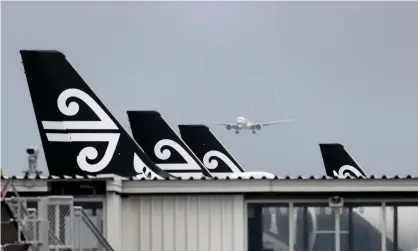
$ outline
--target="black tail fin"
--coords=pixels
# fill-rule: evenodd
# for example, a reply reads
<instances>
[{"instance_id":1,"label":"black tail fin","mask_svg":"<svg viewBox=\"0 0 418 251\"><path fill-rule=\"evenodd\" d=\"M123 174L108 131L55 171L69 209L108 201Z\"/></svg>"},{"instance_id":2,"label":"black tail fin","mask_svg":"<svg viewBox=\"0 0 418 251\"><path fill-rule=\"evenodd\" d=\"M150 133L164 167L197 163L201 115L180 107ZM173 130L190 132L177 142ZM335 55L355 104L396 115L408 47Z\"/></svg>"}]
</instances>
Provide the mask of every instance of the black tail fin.
<instances>
[{"instance_id":1,"label":"black tail fin","mask_svg":"<svg viewBox=\"0 0 418 251\"><path fill-rule=\"evenodd\" d=\"M119 124L81 77L66 59L64 54L58 51L47 51L21 50L21 55L45 154L50 175L74 175L111 173L127 177L140 175L150 179L158 179L171 177L168 173L158 168Z\"/></svg>"},{"instance_id":2,"label":"black tail fin","mask_svg":"<svg viewBox=\"0 0 418 251\"><path fill-rule=\"evenodd\" d=\"M240 173L245 172L243 168L239 164L210 130L207 126L203 125L179 125L180 134L182 138L186 143L198 157L212 173ZM223 161L211 161L214 157Z\"/></svg>"},{"instance_id":3,"label":"black tail fin","mask_svg":"<svg viewBox=\"0 0 418 251\"><path fill-rule=\"evenodd\" d=\"M367 174L364 171L356 162L345 149L343 145L339 144L320 144L320 148L326 171L327 176L336 178L357 177L368 178Z\"/></svg>"},{"instance_id":4,"label":"black tail fin","mask_svg":"<svg viewBox=\"0 0 418 251\"><path fill-rule=\"evenodd\" d=\"M157 111L128 111L128 116L134 138L146 153L159 167L168 172L177 176L186 175L190 175L190 173L200 173L207 177L213 177L207 169L167 123ZM174 151L163 148L172 148Z\"/></svg>"}]
</instances>

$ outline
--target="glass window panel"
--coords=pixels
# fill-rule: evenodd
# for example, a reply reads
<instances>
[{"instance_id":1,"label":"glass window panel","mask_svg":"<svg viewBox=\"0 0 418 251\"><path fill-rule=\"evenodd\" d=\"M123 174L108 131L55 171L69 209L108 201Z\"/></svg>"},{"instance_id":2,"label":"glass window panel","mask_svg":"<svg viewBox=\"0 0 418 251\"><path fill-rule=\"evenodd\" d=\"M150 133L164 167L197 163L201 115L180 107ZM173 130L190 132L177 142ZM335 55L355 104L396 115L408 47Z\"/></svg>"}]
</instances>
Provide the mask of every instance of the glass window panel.
<instances>
[{"instance_id":1,"label":"glass window panel","mask_svg":"<svg viewBox=\"0 0 418 251\"><path fill-rule=\"evenodd\" d=\"M317 234L314 246L313 247L313 251L335 251L335 237L334 233L329 233L327 234L323 233L321 234Z\"/></svg>"},{"instance_id":2,"label":"glass window panel","mask_svg":"<svg viewBox=\"0 0 418 251\"><path fill-rule=\"evenodd\" d=\"M289 251L289 210L287 204L283 204L281 205L275 205L263 207L262 212L262 226L263 232L262 241L264 250L272 250Z\"/></svg>"},{"instance_id":3,"label":"glass window panel","mask_svg":"<svg viewBox=\"0 0 418 251\"><path fill-rule=\"evenodd\" d=\"M339 214L340 251L381 251L382 235L381 230L384 226L382 220L382 205L372 205L347 204L344 208L338 209L329 208L327 204L314 206L297 204L293 207L294 232L289 233L289 209L287 204L275 205L259 205L259 214L250 216L252 212L249 207L249 218L257 218L256 223L257 232L253 232L256 242L256 250L289 251L289 234L293 235L295 251L335 251L336 215ZM384 208L386 217L386 251L418 251L418 206L398 206L390 204ZM397 242L398 248L394 248ZM395 212L398 216L396 221Z\"/></svg>"},{"instance_id":4,"label":"glass window panel","mask_svg":"<svg viewBox=\"0 0 418 251\"><path fill-rule=\"evenodd\" d=\"M399 248L403 251L418 251L418 206L398 206L398 244Z\"/></svg>"},{"instance_id":5,"label":"glass window panel","mask_svg":"<svg viewBox=\"0 0 418 251\"><path fill-rule=\"evenodd\" d=\"M313 206L297 205L294 210L295 210L294 222L295 228L294 238L295 242L295 250L306 251L313 251L317 250L324 251L334 251L335 245L335 216L333 211L334 210L325 205Z\"/></svg>"},{"instance_id":6,"label":"glass window panel","mask_svg":"<svg viewBox=\"0 0 418 251\"><path fill-rule=\"evenodd\" d=\"M355 251L381 250L381 233L380 229L381 225L381 206L366 206L362 207L353 207L351 218L352 222L352 229L351 233L352 243L352 250ZM349 250L345 248L341 250Z\"/></svg>"},{"instance_id":7,"label":"glass window panel","mask_svg":"<svg viewBox=\"0 0 418 251\"><path fill-rule=\"evenodd\" d=\"M312 207L296 206L295 226L296 230L295 235L295 250L302 251L335 251L336 217L336 213L339 217L340 247L340 251L360 251L381 250L381 242L380 221L382 212L380 206L355 207L351 210L348 208L335 209L327 206ZM389 247L393 243L387 243ZM391 251L391 249L386 250Z\"/></svg>"},{"instance_id":8,"label":"glass window panel","mask_svg":"<svg viewBox=\"0 0 418 251\"><path fill-rule=\"evenodd\" d=\"M394 215L395 211L393 206L387 206L385 207L386 215L386 251L392 251L396 250L395 246L394 245L394 241L395 231L394 233L395 226Z\"/></svg>"},{"instance_id":9,"label":"glass window panel","mask_svg":"<svg viewBox=\"0 0 418 251\"><path fill-rule=\"evenodd\" d=\"M349 236L350 230L351 218L352 212L349 208L345 207L344 208L336 209L335 213L339 214L340 228L340 251L349 251L350 249L350 244L349 239L350 241L350 234Z\"/></svg>"}]
</instances>

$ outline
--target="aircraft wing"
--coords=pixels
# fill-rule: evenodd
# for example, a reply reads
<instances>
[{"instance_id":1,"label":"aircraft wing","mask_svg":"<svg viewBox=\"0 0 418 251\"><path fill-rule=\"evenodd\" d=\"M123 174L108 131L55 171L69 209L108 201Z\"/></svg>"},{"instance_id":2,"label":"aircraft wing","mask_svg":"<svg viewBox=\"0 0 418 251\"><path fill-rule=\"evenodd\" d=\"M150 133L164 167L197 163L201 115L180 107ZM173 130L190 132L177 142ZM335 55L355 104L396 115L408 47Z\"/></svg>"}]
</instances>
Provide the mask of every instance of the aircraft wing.
<instances>
[{"instance_id":1,"label":"aircraft wing","mask_svg":"<svg viewBox=\"0 0 418 251\"><path fill-rule=\"evenodd\" d=\"M263 126L271 125L276 124L283 123L287 123L292 121L292 119L285 119L287 120L272 121L271 122L257 123L258 124L259 124Z\"/></svg>"},{"instance_id":2,"label":"aircraft wing","mask_svg":"<svg viewBox=\"0 0 418 251\"><path fill-rule=\"evenodd\" d=\"M234 130L238 129L238 127L235 123L231 123L217 122L207 122L209 123L225 126L227 129L228 130L234 129Z\"/></svg>"},{"instance_id":3,"label":"aircraft wing","mask_svg":"<svg viewBox=\"0 0 418 251\"><path fill-rule=\"evenodd\" d=\"M220 125L224 125L224 126L228 125L232 125L235 123L231 123L219 122L209 121L208 123Z\"/></svg>"}]
</instances>

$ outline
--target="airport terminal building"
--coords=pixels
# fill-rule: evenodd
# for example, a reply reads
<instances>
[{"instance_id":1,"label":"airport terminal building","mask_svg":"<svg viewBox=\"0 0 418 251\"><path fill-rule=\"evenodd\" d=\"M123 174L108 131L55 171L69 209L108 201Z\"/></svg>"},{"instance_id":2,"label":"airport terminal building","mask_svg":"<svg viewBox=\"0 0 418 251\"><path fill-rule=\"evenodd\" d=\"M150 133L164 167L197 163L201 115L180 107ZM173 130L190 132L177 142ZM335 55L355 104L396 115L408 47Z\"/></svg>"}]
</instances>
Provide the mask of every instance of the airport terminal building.
<instances>
[{"instance_id":1,"label":"airport terminal building","mask_svg":"<svg viewBox=\"0 0 418 251\"><path fill-rule=\"evenodd\" d=\"M47 220L56 222L50 228L64 244L69 242L71 231L78 233L77 250L154 251L342 251L409 251L418 250L418 178L410 177L384 177L365 179L330 179L325 177L256 179L144 180L123 178L115 175L100 175L89 177L47 177L32 179L13 177L12 182L22 201L27 201L26 207L40 209L36 199L47 197L54 198L71 198L74 207L81 206L112 247L107 247L83 230L72 231L74 225L67 218L72 215L60 209L48 210ZM71 246L52 245L50 240L48 250L74 250ZM10 190L6 197L15 196Z\"/></svg>"},{"instance_id":2,"label":"airport terminal building","mask_svg":"<svg viewBox=\"0 0 418 251\"><path fill-rule=\"evenodd\" d=\"M32 178L24 177L2 177L2 251L67 251L72 250L97 251L325 251L418 251L418 177L369 177L339 143L319 144L324 163L326 177L277 177L270 173L245 171L206 125L179 125L179 136L157 111L128 111L128 117L132 131L132 138L72 66L63 53L58 51L20 50L21 56L49 173L54 176ZM39 151L35 148L27 148L29 170L35 171ZM227 129L235 129L238 134L242 124L241 118L236 124L225 124ZM253 124L253 132L262 128L262 124ZM347 176L360 178L350 180Z\"/></svg>"}]
</instances>

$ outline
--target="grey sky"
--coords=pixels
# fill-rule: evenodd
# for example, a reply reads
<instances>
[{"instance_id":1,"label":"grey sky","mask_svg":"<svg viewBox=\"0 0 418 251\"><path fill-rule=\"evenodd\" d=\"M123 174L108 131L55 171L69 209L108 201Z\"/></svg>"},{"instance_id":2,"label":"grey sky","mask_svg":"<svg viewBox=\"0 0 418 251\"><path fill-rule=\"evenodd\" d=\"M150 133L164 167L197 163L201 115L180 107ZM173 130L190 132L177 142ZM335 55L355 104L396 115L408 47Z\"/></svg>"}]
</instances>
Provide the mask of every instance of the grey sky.
<instances>
[{"instance_id":1,"label":"grey sky","mask_svg":"<svg viewBox=\"0 0 418 251\"><path fill-rule=\"evenodd\" d=\"M412 2L205 2L42 2L2 2L1 81L2 168L6 175L19 174L27 165L25 149L30 145L42 146L40 139L18 49L60 49L130 134L126 110L157 109L174 126L180 123L201 123L209 120L232 121L238 116L245 116L257 122L294 117L294 123L267 128L256 135L246 132L238 136L222 127L213 127L213 131L247 170L271 171L279 175L322 175L324 171L318 142L342 142L369 174L418 174L418 2ZM42 153L39 165L46 171L46 164Z\"/></svg>"}]
</instances>

